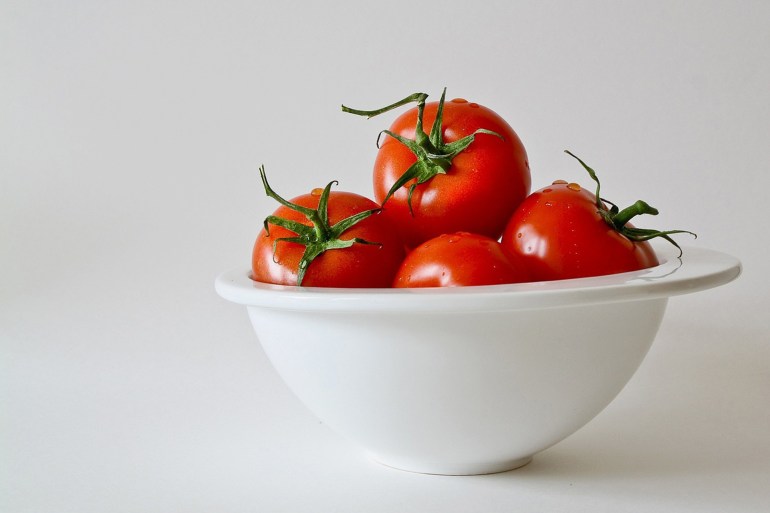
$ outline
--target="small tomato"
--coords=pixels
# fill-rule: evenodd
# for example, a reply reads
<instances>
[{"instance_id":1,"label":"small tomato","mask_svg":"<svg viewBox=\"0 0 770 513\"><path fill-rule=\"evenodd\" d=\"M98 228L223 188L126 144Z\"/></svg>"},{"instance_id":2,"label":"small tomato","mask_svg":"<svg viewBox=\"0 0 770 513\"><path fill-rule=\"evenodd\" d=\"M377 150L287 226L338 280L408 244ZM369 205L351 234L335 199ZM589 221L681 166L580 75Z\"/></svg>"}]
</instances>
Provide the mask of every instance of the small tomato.
<instances>
[{"instance_id":1,"label":"small tomato","mask_svg":"<svg viewBox=\"0 0 770 513\"><path fill-rule=\"evenodd\" d=\"M485 106L459 98L445 102L445 90L439 102L426 103L427 94L416 93L390 106L374 111L360 111L343 106L344 111L364 116L371 117L411 102L418 103L394 121L379 146L373 173L374 198L388 210L408 246L413 247L440 234L464 231L482 234L498 240L515 207L529 194L531 181L528 159L523 144L511 126L498 114ZM432 126L429 134L424 131L423 126Z\"/></svg>"},{"instance_id":2,"label":"small tomato","mask_svg":"<svg viewBox=\"0 0 770 513\"><path fill-rule=\"evenodd\" d=\"M318 189L289 201L283 199L271 190L262 167L260 173L267 194L281 203L280 207L264 221L264 227L257 236L252 255L252 278L257 281L276 284L324 287L389 287L405 254L403 243L391 224L372 200L354 193L330 190L334 182L330 182L324 189Z\"/></svg>"},{"instance_id":3,"label":"small tomato","mask_svg":"<svg viewBox=\"0 0 770 513\"><path fill-rule=\"evenodd\" d=\"M657 210L641 200L622 210L606 200L600 199L600 184L595 172L580 159L567 152L579 161L596 183L595 194L576 184L560 180L531 194L517 209L505 229L501 243L508 250L521 258L535 280L553 280L597 276L638 270L658 265L659 261L648 240L655 237L662 237L679 247L668 235L684 230L661 231L635 228L627 221L639 214L658 214Z\"/></svg>"},{"instance_id":4,"label":"small tomato","mask_svg":"<svg viewBox=\"0 0 770 513\"><path fill-rule=\"evenodd\" d=\"M401 265L395 278L393 286L398 288L413 287L442 287L503 284L527 281L529 276L522 266L517 263L516 257L505 251L499 242L486 236L465 232L459 232L450 234L443 234L423 243L410 252Z\"/></svg>"}]
</instances>

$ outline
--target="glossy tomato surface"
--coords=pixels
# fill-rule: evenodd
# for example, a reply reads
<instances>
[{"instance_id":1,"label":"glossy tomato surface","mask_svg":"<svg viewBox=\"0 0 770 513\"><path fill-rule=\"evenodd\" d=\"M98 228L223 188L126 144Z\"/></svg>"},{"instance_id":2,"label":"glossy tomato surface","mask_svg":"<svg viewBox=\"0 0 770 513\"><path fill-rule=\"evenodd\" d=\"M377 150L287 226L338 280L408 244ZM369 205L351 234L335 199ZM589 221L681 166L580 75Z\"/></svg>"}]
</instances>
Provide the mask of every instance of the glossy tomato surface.
<instances>
[{"instance_id":1,"label":"glossy tomato surface","mask_svg":"<svg viewBox=\"0 0 770 513\"><path fill-rule=\"evenodd\" d=\"M523 259L527 268L535 280L552 280L596 276L638 270L658 265L658 260L649 242L633 242L610 226L598 213L595 195L577 184L558 181L551 185L534 192L519 206L505 229L502 240L503 246Z\"/></svg>"},{"instance_id":2,"label":"glossy tomato surface","mask_svg":"<svg viewBox=\"0 0 770 513\"><path fill-rule=\"evenodd\" d=\"M505 120L489 108L460 99L455 99L444 103L442 126L444 141L450 143L474 133L477 129L488 129L500 135L478 134L470 145L456 156L446 174L440 174L415 188L411 200L413 215L409 211L408 196L409 182L394 193L384 206L396 223L408 246L413 247L440 234L463 231L482 234L498 240L513 211L529 192L531 181L527 154L519 137ZM373 177L375 201L383 202L390 188L416 160L414 153L398 140L384 135L375 162ZM390 129L394 133L414 140L417 109L413 108L396 119ZM435 120L438 102L425 104L423 126L427 132Z\"/></svg>"},{"instance_id":3,"label":"glossy tomato surface","mask_svg":"<svg viewBox=\"0 0 770 513\"><path fill-rule=\"evenodd\" d=\"M359 238L375 244L356 243L346 248L327 250L315 258L308 267L301 286L313 287L389 287L405 255L403 243L391 223L383 213L376 213L364 219L345 231L340 238L345 240ZM283 285L296 285L300 260L306 247L296 242L280 241L273 247L276 240L289 237L296 237L296 233L280 226L269 224L269 233L262 229L258 235L252 253L252 278L257 281ZM339 191L331 191L328 201L328 220L331 225L352 215L379 207L372 200L354 193ZM281 205L272 215L311 226L305 215ZM292 199L292 203L314 209L318 207L321 191L317 189L311 193Z\"/></svg>"},{"instance_id":4,"label":"glossy tomato surface","mask_svg":"<svg viewBox=\"0 0 770 513\"><path fill-rule=\"evenodd\" d=\"M517 262L515 257L504 250L500 243L486 236L464 232L444 234L425 242L412 250L401 265L394 281L394 287L402 288L409 287L440 287L490 285L528 281L530 275Z\"/></svg>"}]
</instances>

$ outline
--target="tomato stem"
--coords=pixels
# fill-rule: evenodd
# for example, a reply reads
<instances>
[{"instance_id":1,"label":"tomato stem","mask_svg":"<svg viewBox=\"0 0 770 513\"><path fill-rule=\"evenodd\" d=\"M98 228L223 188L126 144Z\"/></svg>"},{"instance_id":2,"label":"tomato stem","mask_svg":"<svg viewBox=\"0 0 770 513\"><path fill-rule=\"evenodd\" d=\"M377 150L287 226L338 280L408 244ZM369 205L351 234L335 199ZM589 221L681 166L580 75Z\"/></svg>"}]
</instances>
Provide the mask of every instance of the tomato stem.
<instances>
[{"instance_id":1,"label":"tomato stem","mask_svg":"<svg viewBox=\"0 0 770 513\"><path fill-rule=\"evenodd\" d=\"M588 173L596 184L596 197L597 213L604 219L607 224L630 240L636 242L644 241L659 237L665 239L679 249L679 254L681 258L682 250L678 243L669 236L673 234L686 233L698 238L695 233L685 230L669 230L663 231L652 229L644 229L628 226L629 221L636 216L644 214L658 215L659 211L642 200L638 200L632 205L621 210L614 204L600 197L601 184L595 171L581 159L568 150L564 150L566 153L576 159ZM611 204L611 208L607 209L605 203Z\"/></svg>"},{"instance_id":2,"label":"tomato stem","mask_svg":"<svg viewBox=\"0 0 770 513\"><path fill-rule=\"evenodd\" d=\"M642 200L638 200L633 204L620 211L612 216L613 225L619 229L623 227L635 216L644 214L657 215L659 211Z\"/></svg>"},{"instance_id":3,"label":"tomato stem","mask_svg":"<svg viewBox=\"0 0 770 513\"><path fill-rule=\"evenodd\" d=\"M345 112L366 117L369 119L376 116L410 103L416 102L423 105L428 96L426 93L414 93L401 100L390 105L376 110L362 110L350 108L343 104L341 107L343 112Z\"/></svg>"}]
</instances>

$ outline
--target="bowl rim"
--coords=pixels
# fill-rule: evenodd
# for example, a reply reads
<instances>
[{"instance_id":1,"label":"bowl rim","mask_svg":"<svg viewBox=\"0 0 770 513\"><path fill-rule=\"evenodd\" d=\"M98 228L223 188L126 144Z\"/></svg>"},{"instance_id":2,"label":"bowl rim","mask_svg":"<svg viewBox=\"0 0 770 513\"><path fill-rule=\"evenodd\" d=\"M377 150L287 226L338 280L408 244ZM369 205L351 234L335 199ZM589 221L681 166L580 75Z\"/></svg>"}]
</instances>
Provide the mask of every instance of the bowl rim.
<instances>
[{"instance_id":1,"label":"bowl rim","mask_svg":"<svg viewBox=\"0 0 770 513\"><path fill-rule=\"evenodd\" d=\"M256 282L250 278L250 269L238 268L223 272L215 279L215 289L222 298L241 305L287 310L365 312L493 311L528 310L663 298L700 291L730 283L742 273L742 263L736 258L723 252L697 247L684 247L681 259L676 248L667 244L654 244L655 250L661 264L648 269L602 276L562 280L481 286L414 288L343 288L286 286Z\"/></svg>"}]
</instances>

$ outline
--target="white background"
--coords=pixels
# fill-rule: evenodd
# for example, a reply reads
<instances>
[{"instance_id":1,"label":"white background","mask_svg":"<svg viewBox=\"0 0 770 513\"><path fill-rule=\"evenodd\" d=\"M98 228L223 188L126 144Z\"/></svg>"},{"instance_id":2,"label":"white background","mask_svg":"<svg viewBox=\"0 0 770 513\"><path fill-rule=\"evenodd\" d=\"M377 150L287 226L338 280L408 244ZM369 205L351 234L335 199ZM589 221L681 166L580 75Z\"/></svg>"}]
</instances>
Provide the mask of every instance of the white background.
<instances>
[{"instance_id":1,"label":"white background","mask_svg":"<svg viewBox=\"0 0 770 513\"><path fill-rule=\"evenodd\" d=\"M770 501L770 331L767 326L768 238L766 205L770 184L770 3L765 1L539 2L394 1L370 3L223 1L1 1L0 6L0 512L73 512L648 511L762 511ZM744 261L745 273L730 286L672 300L657 340L641 368L617 400L581 431L536 457L530 466L504 474L459 478L411 474L380 467L311 416L288 391L266 361L242 309L215 296L212 283L219 271L249 265L251 244L263 218L276 206L261 190L256 169L264 162L273 186L288 198L338 178L341 188L369 194L376 135L394 116L366 120L339 112L340 103L371 109L423 90L435 100L446 85L449 97L460 96L492 107L513 125L528 149L536 189L558 178L584 182L582 171L562 150L572 149L601 173L604 195L623 205L643 197L662 211L648 226L693 229L700 237L680 242L729 252Z\"/></svg>"}]
</instances>

